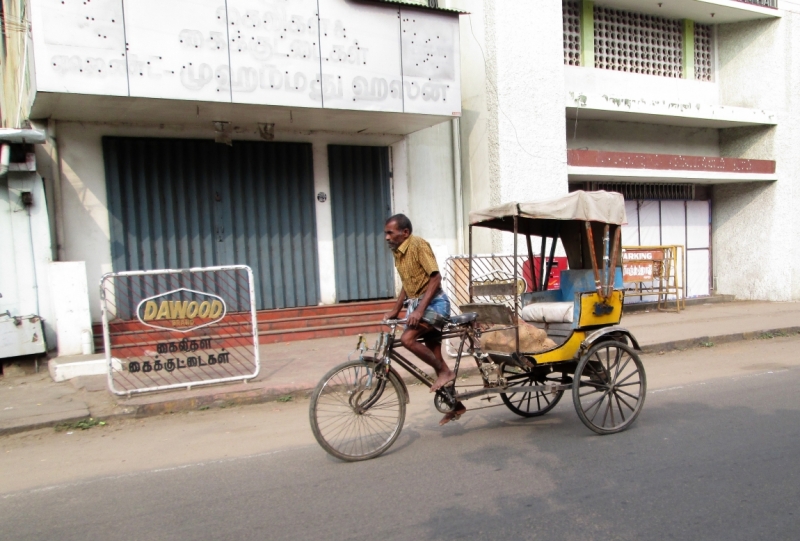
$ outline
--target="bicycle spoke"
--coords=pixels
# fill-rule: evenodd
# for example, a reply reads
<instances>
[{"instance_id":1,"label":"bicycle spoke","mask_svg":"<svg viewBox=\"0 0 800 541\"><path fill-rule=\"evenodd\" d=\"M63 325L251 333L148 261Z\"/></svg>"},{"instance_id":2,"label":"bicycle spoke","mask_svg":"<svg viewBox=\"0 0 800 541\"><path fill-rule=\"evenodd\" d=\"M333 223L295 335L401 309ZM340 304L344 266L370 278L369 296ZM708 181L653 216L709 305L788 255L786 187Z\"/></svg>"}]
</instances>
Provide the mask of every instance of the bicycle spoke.
<instances>
[{"instance_id":1,"label":"bicycle spoke","mask_svg":"<svg viewBox=\"0 0 800 541\"><path fill-rule=\"evenodd\" d=\"M624 394L629 397L633 399L638 401L640 398L639 396L630 394L623 390L620 389L616 390L620 393Z\"/></svg>"},{"instance_id":2,"label":"bicycle spoke","mask_svg":"<svg viewBox=\"0 0 800 541\"><path fill-rule=\"evenodd\" d=\"M615 385L618 386L619 386L626 381L635 375L639 374L638 373L638 370L636 370L627 375L626 377L619 381L619 383Z\"/></svg>"},{"instance_id":3,"label":"bicycle spoke","mask_svg":"<svg viewBox=\"0 0 800 541\"><path fill-rule=\"evenodd\" d=\"M608 394L607 392L591 406L585 410L587 414L592 409L596 409L594 414L590 420L593 421L596 416L602 408L602 405L605 398ZM595 404L596 404L596 408L595 408Z\"/></svg>"},{"instance_id":4,"label":"bicycle spoke","mask_svg":"<svg viewBox=\"0 0 800 541\"><path fill-rule=\"evenodd\" d=\"M619 393L615 393L615 398L625 404L631 411L635 411L635 408L630 405L625 399L619 396ZM621 410L621 405L620 408Z\"/></svg>"},{"instance_id":5,"label":"bicycle spoke","mask_svg":"<svg viewBox=\"0 0 800 541\"><path fill-rule=\"evenodd\" d=\"M614 394L614 399L616 400L620 415L621 418L623 423L625 422L625 418L619 396L615 393Z\"/></svg>"}]
</instances>

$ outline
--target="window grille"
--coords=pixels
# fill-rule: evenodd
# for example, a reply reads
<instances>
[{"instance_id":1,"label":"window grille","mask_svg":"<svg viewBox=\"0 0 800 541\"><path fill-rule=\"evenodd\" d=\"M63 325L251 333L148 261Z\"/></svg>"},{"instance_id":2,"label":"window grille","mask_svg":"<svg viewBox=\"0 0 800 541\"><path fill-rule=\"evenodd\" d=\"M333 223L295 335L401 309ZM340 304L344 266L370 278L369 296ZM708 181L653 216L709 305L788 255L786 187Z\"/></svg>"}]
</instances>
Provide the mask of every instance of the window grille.
<instances>
[{"instance_id":1,"label":"window grille","mask_svg":"<svg viewBox=\"0 0 800 541\"><path fill-rule=\"evenodd\" d=\"M710 81L712 74L712 27L709 25L695 24L695 79L703 81Z\"/></svg>"},{"instance_id":2,"label":"window grille","mask_svg":"<svg viewBox=\"0 0 800 541\"><path fill-rule=\"evenodd\" d=\"M627 200L695 200L696 192L694 184L681 184L659 183L648 184L640 183L617 183L587 182L589 183L573 184L570 185L570 192L578 189L591 190L601 190L620 193Z\"/></svg>"},{"instance_id":3,"label":"window grille","mask_svg":"<svg viewBox=\"0 0 800 541\"><path fill-rule=\"evenodd\" d=\"M580 35L580 6L578 1L572 0L562 0L563 37L564 61L565 65L577 66L581 65L581 57L580 50L581 46Z\"/></svg>"},{"instance_id":4,"label":"window grille","mask_svg":"<svg viewBox=\"0 0 800 541\"><path fill-rule=\"evenodd\" d=\"M683 30L681 21L625 11L594 5L595 67L626 72L678 78L682 77L682 36Z\"/></svg>"}]
</instances>

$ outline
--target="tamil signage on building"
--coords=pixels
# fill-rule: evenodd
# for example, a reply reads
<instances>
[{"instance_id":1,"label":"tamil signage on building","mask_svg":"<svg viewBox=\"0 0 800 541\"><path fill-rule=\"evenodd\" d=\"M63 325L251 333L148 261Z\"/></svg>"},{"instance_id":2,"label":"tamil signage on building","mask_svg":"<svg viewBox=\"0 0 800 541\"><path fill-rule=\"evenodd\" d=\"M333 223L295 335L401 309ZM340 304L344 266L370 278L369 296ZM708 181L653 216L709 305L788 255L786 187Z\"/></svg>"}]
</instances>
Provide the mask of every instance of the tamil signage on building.
<instances>
[{"instance_id":1,"label":"tamil signage on building","mask_svg":"<svg viewBox=\"0 0 800 541\"><path fill-rule=\"evenodd\" d=\"M244 265L196 269L112 273L104 276L101 282L105 349L108 362L109 389L117 395L255 378L259 370L258 339L252 270Z\"/></svg>"}]
</instances>

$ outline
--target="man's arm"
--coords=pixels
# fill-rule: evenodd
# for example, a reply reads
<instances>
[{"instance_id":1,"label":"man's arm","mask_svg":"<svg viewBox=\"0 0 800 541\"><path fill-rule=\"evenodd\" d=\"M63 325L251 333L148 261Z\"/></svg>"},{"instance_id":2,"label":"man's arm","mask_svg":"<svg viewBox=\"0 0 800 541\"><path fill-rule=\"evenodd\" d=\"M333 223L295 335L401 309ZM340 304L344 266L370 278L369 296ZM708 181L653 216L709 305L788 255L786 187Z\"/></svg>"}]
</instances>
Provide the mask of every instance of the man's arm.
<instances>
[{"instance_id":1,"label":"man's arm","mask_svg":"<svg viewBox=\"0 0 800 541\"><path fill-rule=\"evenodd\" d=\"M416 309L412 313L408 315L408 326L412 328L416 328L420 321L427 307L440 288L441 282L441 276L438 271L431 274L430 279L425 292L420 301Z\"/></svg>"},{"instance_id":2,"label":"man's arm","mask_svg":"<svg viewBox=\"0 0 800 541\"><path fill-rule=\"evenodd\" d=\"M395 305L391 311L384 315L384 320L393 319L397 318L403 306L403 305L407 298L405 291L405 289L401 289L398 299Z\"/></svg>"}]
</instances>

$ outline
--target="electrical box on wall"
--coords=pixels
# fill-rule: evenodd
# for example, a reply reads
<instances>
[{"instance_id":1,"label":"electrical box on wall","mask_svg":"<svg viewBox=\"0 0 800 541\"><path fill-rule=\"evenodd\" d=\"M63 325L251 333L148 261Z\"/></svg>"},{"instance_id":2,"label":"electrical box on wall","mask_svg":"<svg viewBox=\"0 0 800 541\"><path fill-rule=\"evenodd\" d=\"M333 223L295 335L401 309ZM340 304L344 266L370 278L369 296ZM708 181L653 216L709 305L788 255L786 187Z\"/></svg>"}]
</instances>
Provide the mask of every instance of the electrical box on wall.
<instances>
[{"instance_id":1,"label":"electrical box on wall","mask_svg":"<svg viewBox=\"0 0 800 541\"><path fill-rule=\"evenodd\" d=\"M5 358L36 354L46 353L46 347L41 318L36 316L12 317L3 314L0 318L0 358Z\"/></svg>"}]
</instances>

